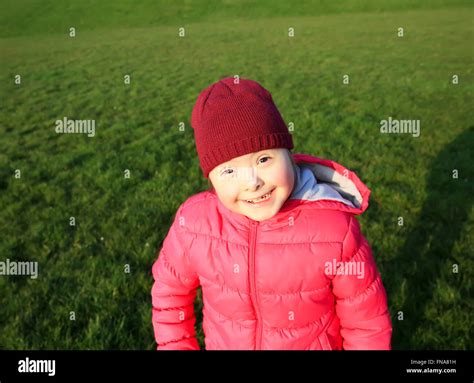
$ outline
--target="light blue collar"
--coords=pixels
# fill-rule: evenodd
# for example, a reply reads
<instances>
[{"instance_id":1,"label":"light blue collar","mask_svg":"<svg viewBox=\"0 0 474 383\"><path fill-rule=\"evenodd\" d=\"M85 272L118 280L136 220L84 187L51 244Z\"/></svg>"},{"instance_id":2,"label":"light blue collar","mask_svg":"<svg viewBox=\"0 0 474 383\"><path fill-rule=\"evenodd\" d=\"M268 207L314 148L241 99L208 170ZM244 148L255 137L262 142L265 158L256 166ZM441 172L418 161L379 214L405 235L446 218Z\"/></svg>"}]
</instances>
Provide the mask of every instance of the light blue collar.
<instances>
[{"instance_id":1,"label":"light blue collar","mask_svg":"<svg viewBox=\"0 0 474 383\"><path fill-rule=\"evenodd\" d=\"M292 193L288 199L298 199L311 201L322 200L332 200L339 201L352 207L355 207L353 203L342 197L340 193L328 184L321 181L319 183L311 168L303 166L305 164L298 164L294 166L295 172L295 186Z\"/></svg>"}]
</instances>

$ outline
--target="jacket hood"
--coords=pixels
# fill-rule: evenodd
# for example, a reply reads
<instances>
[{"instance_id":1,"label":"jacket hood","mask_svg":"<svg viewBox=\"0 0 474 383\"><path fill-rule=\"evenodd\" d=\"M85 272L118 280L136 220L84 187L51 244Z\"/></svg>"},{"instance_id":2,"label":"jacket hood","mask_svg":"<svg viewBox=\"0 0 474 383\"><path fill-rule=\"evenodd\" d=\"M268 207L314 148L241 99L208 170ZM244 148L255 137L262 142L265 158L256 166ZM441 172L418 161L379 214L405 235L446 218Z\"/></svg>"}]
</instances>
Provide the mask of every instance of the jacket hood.
<instances>
[{"instance_id":1,"label":"jacket hood","mask_svg":"<svg viewBox=\"0 0 474 383\"><path fill-rule=\"evenodd\" d=\"M322 201L334 201L338 202L339 210L351 211L355 214L361 214L367 209L369 198L371 191L358 177L355 173L334 161L319 158L305 154L293 154L293 158L296 164L295 169L295 187L287 202L291 203L292 200L308 203Z\"/></svg>"}]
</instances>

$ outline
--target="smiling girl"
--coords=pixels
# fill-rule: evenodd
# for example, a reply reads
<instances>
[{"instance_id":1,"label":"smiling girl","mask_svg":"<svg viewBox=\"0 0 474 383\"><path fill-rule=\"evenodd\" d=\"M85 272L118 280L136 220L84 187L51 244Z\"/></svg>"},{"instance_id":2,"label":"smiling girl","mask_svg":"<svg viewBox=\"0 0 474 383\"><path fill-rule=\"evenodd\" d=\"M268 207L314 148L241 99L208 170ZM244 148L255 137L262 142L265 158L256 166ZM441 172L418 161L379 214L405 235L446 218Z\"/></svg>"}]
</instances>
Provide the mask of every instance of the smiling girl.
<instances>
[{"instance_id":1,"label":"smiling girl","mask_svg":"<svg viewBox=\"0 0 474 383\"><path fill-rule=\"evenodd\" d=\"M356 216L367 210L370 191L354 173L336 162L304 154L292 154L293 140L268 91L253 80L225 78L204 89L199 96L193 110L192 121L197 151L204 177L209 179L212 189L191 196L180 206L153 267L152 320L158 349L199 349L195 329L194 301L198 286L203 287L203 326L206 350L244 349L249 350L278 349L301 350L390 349L392 328L385 291L369 245L361 232Z\"/></svg>"}]
</instances>

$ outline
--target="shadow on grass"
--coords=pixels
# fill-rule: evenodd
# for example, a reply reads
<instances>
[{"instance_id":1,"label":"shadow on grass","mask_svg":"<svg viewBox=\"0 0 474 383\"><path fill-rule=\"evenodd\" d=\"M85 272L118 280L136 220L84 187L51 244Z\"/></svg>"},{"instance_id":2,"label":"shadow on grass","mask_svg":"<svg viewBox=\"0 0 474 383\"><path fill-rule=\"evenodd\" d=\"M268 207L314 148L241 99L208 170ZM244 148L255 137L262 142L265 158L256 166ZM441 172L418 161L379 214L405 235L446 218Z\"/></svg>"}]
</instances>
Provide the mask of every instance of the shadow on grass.
<instances>
[{"instance_id":1,"label":"shadow on grass","mask_svg":"<svg viewBox=\"0 0 474 383\"><path fill-rule=\"evenodd\" d=\"M459 238L473 203L474 198L472 185L473 175L471 152L474 139L474 126L471 126L442 149L431 165L426 184L428 196L422 207L420 214L410 228L404 243L399 253L384 265L384 281L391 296L405 297L400 307L392 307L392 319L394 327L392 345L394 349L404 349L439 348L439 345L427 344L426 340L422 340L419 335L425 331L435 331L434 318L427 315L428 306L436 301L436 284L439 278L452 272L452 264L459 264L459 273L462 273L462 259L456 259L452 254L454 244ZM441 345L445 349L453 349L454 339L449 339L447 335L438 333ZM458 179L453 178L453 169L458 169ZM403 320L398 320L399 311L403 312Z\"/></svg>"}]
</instances>

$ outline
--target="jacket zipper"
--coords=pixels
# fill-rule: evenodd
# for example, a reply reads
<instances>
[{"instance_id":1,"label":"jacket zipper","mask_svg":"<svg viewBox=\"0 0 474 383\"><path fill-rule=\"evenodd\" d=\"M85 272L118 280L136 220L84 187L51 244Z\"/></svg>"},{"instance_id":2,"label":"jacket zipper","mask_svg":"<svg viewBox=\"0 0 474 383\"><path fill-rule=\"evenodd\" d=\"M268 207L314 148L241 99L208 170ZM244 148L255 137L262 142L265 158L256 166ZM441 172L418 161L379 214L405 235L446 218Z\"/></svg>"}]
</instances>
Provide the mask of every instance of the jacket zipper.
<instances>
[{"instance_id":1,"label":"jacket zipper","mask_svg":"<svg viewBox=\"0 0 474 383\"><path fill-rule=\"evenodd\" d=\"M251 297L255 313L257 318L256 335L255 350L261 350L262 334L262 327L263 325L260 312L256 288L255 256L256 238L257 233L258 221L252 221L251 224L249 249L250 249L249 259L250 279L250 289Z\"/></svg>"}]
</instances>

